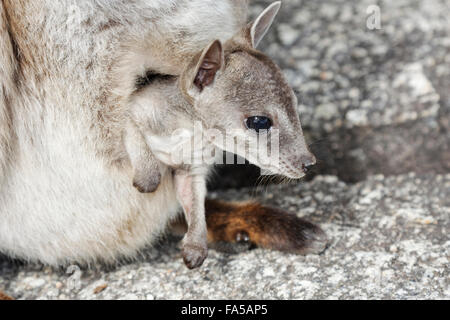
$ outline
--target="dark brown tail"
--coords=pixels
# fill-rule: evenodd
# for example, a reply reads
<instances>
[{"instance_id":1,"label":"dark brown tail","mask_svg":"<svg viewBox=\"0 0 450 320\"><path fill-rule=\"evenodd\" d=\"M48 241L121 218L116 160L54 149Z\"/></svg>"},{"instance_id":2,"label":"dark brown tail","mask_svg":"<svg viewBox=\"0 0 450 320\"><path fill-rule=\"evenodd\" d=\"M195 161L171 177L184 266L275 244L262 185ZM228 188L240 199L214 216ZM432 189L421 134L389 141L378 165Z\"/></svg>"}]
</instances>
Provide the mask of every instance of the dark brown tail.
<instances>
[{"instance_id":1,"label":"dark brown tail","mask_svg":"<svg viewBox=\"0 0 450 320\"><path fill-rule=\"evenodd\" d=\"M0 292L0 301L14 300L13 298L5 294L1 291Z\"/></svg>"},{"instance_id":2,"label":"dark brown tail","mask_svg":"<svg viewBox=\"0 0 450 320\"><path fill-rule=\"evenodd\" d=\"M208 239L212 247L216 247L225 251L236 251L235 244L239 248L244 248L251 245L263 248L295 253L301 254L318 253L324 251L328 243L325 233L317 226L282 210L262 206L256 203L229 203L218 201L206 200L206 217L208 229Z\"/></svg>"}]
</instances>

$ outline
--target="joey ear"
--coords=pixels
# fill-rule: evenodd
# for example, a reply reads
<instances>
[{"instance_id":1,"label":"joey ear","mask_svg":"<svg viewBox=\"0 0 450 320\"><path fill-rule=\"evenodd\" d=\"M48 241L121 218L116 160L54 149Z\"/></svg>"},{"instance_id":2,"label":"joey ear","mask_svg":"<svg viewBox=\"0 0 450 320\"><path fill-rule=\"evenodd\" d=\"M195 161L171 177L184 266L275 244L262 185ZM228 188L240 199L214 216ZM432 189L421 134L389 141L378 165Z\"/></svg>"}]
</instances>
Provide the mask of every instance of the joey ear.
<instances>
[{"instance_id":1,"label":"joey ear","mask_svg":"<svg viewBox=\"0 0 450 320\"><path fill-rule=\"evenodd\" d=\"M222 45L220 41L216 40L209 45L203 52L200 58L196 68L195 76L194 81L194 85L201 91L206 87L212 84L216 77L217 72L223 67L224 61L224 53Z\"/></svg>"},{"instance_id":2,"label":"joey ear","mask_svg":"<svg viewBox=\"0 0 450 320\"><path fill-rule=\"evenodd\" d=\"M281 0L273 3L267 8L263 12L255 21L253 24L251 24L249 29L251 42L252 47L256 49L260 42L266 34L271 26L281 6Z\"/></svg>"}]
</instances>

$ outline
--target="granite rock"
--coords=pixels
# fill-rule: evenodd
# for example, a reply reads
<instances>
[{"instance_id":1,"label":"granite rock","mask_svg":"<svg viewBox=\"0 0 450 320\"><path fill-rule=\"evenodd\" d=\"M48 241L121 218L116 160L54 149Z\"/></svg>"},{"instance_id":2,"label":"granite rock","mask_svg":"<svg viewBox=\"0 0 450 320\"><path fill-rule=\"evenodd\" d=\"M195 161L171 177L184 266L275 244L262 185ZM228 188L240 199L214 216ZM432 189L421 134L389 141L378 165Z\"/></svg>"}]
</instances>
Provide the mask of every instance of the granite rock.
<instances>
[{"instance_id":1,"label":"granite rock","mask_svg":"<svg viewBox=\"0 0 450 320\"><path fill-rule=\"evenodd\" d=\"M236 255L227 255L212 250L202 269L191 271L183 265L178 240L168 237L158 247L147 250L138 260L113 267L93 266L89 269L79 269L76 265L69 270L58 270L36 265L25 265L5 260L0 265L0 287L20 299L275 299L450 299L450 175L422 175L410 174L396 177L373 176L361 183L349 185L332 176L319 176L311 182L254 189L232 190L210 194L212 198L235 200L257 199L266 204L280 207L320 224L331 239L331 246L320 256L300 256L256 249Z\"/></svg>"}]
</instances>

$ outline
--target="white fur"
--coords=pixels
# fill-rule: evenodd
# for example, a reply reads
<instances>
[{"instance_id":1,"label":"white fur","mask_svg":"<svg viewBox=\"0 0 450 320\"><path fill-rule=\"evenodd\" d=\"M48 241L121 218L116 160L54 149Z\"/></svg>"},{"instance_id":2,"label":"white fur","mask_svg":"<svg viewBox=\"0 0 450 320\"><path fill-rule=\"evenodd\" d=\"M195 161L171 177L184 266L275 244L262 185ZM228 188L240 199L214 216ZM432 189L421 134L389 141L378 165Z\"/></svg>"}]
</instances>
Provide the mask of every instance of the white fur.
<instances>
[{"instance_id":1,"label":"white fur","mask_svg":"<svg viewBox=\"0 0 450 320\"><path fill-rule=\"evenodd\" d=\"M9 169L1 176L0 209L0 251L13 256L55 265L73 262L82 263L97 260L113 261L120 256L133 256L138 250L151 243L164 231L169 220L179 211L171 175L164 175L160 187L156 193L148 195L139 194L131 183L132 171L128 162L120 157L120 146L125 117L117 105L111 113L102 102L101 96L108 92L109 71L117 54L130 39L151 36L151 32L163 35L168 39L179 39L182 31L189 35L185 43L173 43L180 53L197 50L216 38L223 39L233 36L243 19L236 16L236 6L246 1L183 0L29 0L22 20L31 26L26 38L18 39L19 45L35 45L32 57L35 62L24 68L20 86L16 88L8 80L15 67L6 34L0 30L0 94L4 91L14 96L11 121L2 119L7 109L4 98L0 97L0 128L6 132L5 123L12 124L16 138L10 161L0 155L0 161ZM175 15L171 13L174 6L180 8ZM98 119L106 116L110 118L104 123ZM142 68L145 58L142 63L135 63L136 68Z\"/></svg>"}]
</instances>

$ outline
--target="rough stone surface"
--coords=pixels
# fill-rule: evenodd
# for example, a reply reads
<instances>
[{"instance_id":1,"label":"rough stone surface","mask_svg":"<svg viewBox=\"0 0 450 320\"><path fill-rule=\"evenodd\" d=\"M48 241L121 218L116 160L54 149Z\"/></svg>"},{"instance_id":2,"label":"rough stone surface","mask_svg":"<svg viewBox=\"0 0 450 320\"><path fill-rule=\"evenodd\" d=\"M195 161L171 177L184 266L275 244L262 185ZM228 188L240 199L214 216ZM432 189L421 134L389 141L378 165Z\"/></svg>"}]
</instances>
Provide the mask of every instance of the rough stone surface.
<instances>
[{"instance_id":1,"label":"rough stone surface","mask_svg":"<svg viewBox=\"0 0 450 320\"><path fill-rule=\"evenodd\" d=\"M171 239L164 240L159 248L150 250L138 261L124 264L116 268L95 267L90 270L83 270L70 276L65 271L36 266L24 266L6 262L0 263L0 287L19 298L26 299L381 299L450 299L450 175L434 175L420 176L411 174L389 178L375 176L362 183L349 185L332 176L319 176L312 182L264 188L215 193L210 196L223 199L242 200L254 197L267 204L280 207L320 224L331 239L331 247L320 256L301 256L257 249L237 255L225 255L212 250L204 266L200 270L190 271L183 264L177 240Z\"/></svg>"}]
</instances>

